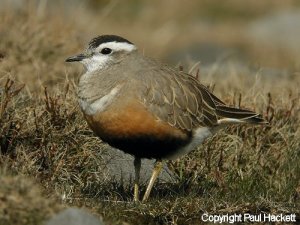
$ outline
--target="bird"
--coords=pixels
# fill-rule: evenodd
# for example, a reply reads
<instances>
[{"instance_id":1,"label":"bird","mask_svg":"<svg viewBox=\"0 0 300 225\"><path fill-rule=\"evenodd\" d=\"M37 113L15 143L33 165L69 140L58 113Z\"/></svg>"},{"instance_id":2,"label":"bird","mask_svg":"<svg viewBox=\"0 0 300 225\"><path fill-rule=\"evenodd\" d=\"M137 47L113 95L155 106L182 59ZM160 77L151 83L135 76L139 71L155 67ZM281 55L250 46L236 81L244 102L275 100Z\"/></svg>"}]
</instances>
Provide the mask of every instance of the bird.
<instances>
[{"instance_id":1,"label":"bird","mask_svg":"<svg viewBox=\"0 0 300 225\"><path fill-rule=\"evenodd\" d=\"M135 171L133 201L139 201L139 186L141 163L142 158L156 159L150 180L141 202L147 201L153 186L162 169L164 160L174 160L194 150L208 138L214 135L219 129L232 124L267 124L261 115L251 110L232 107L226 104L212 93L209 89L193 76L180 70L175 69L165 64L148 57L139 51L135 44L118 35L101 35L92 39L85 50L81 53L67 58L65 62L79 62L83 64L85 69L79 80L77 90L78 101L83 115L92 131L104 142L133 156Z\"/></svg>"}]
</instances>

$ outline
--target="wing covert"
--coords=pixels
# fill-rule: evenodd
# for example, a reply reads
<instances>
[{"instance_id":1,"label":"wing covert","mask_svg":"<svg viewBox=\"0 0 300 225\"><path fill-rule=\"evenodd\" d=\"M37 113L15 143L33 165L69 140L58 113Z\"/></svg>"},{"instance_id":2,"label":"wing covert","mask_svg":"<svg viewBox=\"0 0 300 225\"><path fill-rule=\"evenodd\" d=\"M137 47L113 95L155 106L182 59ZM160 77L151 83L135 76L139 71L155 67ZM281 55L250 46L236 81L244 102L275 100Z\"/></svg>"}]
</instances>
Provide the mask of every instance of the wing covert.
<instances>
[{"instance_id":1,"label":"wing covert","mask_svg":"<svg viewBox=\"0 0 300 225\"><path fill-rule=\"evenodd\" d=\"M215 111L216 105L222 103L219 99L212 95L205 86L201 85L195 78L190 75L172 69L165 66L147 71L143 71L142 77L139 81L143 89L138 92L141 93L140 99L147 109L160 120L164 121L175 127L183 130L190 131L195 128L203 126L212 126L217 124L217 116Z\"/></svg>"}]
</instances>

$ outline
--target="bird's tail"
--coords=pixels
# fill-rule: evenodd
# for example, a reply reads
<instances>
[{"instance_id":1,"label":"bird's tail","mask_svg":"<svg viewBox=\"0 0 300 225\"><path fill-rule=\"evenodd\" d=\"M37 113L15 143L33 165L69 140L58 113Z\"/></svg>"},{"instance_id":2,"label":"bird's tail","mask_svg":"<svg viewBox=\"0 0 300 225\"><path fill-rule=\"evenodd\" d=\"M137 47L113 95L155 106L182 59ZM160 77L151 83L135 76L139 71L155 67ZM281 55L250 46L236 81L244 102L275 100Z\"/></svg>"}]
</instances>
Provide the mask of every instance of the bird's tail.
<instances>
[{"instance_id":1,"label":"bird's tail","mask_svg":"<svg viewBox=\"0 0 300 225\"><path fill-rule=\"evenodd\" d=\"M223 105L218 105L216 108L216 112L217 114L221 119L218 120L218 123L221 124L240 123L260 124L265 124L269 123L267 121L263 119L262 115L256 113L252 111L245 109L241 109L227 106Z\"/></svg>"}]
</instances>

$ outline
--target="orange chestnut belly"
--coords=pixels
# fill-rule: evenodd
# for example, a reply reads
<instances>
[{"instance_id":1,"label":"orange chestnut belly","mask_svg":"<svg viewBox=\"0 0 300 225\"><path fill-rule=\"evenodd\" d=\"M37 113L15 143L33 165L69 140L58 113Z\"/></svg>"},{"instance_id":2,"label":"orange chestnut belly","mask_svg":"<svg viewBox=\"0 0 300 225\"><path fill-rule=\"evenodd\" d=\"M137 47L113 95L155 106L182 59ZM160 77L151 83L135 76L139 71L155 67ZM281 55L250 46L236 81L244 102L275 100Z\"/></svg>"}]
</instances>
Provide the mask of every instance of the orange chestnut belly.
<instances>
[{"instance_id":1,"label":"orange chestnut belly","mask_svg":"<svg viewBox=\"0 0 300 225\"><path fill-rule=\"evenodd\" d=\"M136 104L131 104L130 106L114 109L113 108L103 112L92 115L85 115L86 120L93 131L105 142L112 146L124 151L125 152L141 158L154 158L158 159L167 157L175 152L180 148L188 144L191 138L191 133L185 132L177 128L173 127L167 123L156 118L140 105Z\"/></svg>"}]
</instances>

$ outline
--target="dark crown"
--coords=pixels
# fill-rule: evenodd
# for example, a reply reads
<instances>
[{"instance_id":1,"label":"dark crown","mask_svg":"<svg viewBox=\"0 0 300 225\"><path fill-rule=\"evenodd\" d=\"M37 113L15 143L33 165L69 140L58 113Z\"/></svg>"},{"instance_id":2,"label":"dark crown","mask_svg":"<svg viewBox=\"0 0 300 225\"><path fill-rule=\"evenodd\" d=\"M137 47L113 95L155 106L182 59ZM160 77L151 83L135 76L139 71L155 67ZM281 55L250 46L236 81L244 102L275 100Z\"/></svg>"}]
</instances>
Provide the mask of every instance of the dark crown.
<instances>
[{"instance_id":1,"label":"dark crown","mask_svg":"<svg viewBox=\"0 0 300 225\"><path fill-rule=\"evenodd\" d=\"M97 37L96 37L91 40L89 44L89 48L96 48L101 44L109 42L123 42L131 44L133 44L133 43L124 38L121 37L116 35L102 35Z\"/></svg>"}]
</instances>

